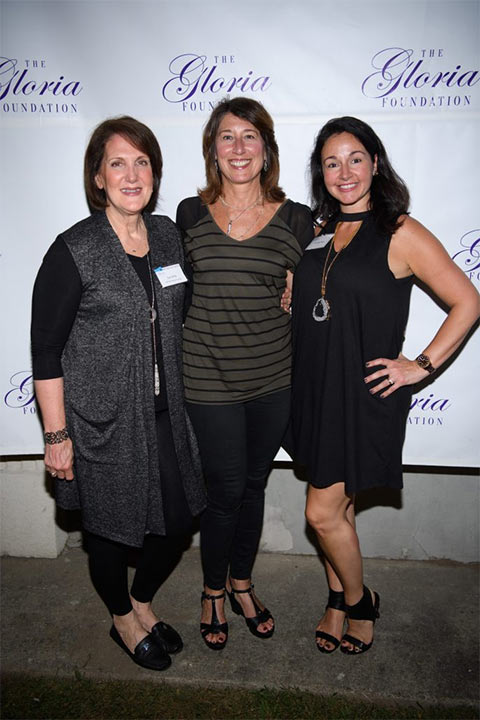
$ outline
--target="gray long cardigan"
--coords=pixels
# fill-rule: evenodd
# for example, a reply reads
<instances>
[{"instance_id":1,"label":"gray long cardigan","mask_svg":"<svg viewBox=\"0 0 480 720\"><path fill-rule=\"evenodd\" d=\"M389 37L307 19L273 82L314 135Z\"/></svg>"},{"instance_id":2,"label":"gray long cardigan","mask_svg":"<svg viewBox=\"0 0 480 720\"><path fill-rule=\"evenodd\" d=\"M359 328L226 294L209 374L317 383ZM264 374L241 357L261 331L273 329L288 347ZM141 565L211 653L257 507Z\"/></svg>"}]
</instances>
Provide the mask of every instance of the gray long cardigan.
<instances>
[{"instance_id":1,"label":"gray long cardigan","mask_svg":"<svg viewBox=\"0 0 480 720\"><path fill-rule=\"evenodd\" d=\"M151 531L163 533L165 529L161 498L155 422L150 314L145 290L105 215L99 212L73 226L61 236L72 255L82 280L82 294L78 311L62 356L67 424L73 440L75 457L74 482L56 482L56 498L59 506L68 509L81 508L84 527L91 532L133 546L141 546L146 533ZM194 516L205 507L205 494L196 440L184 406L181 341L184 285L180 284L163 289L155 277L154 281L157 303L168 404L176 453L188 503ZM184 263L180 234L170 218L145 214L144 218L148 233L152 267ZM152 498L156 498L154 505L156 517L152 517Z\"/></svg>"}]
</instances>

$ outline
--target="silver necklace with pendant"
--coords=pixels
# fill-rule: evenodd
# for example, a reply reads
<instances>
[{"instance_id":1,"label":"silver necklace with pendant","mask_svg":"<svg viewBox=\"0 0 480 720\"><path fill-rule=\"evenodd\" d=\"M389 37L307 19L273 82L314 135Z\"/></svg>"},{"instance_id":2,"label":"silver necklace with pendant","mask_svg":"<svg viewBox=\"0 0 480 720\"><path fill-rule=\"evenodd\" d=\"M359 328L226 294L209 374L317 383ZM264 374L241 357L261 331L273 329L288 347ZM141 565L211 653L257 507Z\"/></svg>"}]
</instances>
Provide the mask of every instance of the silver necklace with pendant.
<instances>
[{"instance_id":1,"label":"silver necklace with pendant","mask_svg":"<svg viewBox=\"0 0 480 720\"><path fill-rule=\"evenodd\" d=\"M153 275L150 257L150 253L148 250L147 257L151 290L152 295L149 309L152 334L152 342L154 361L154 392L155 396L160 396L160 379L157 356L157 347L155 329L155 321L157 317L157 312L154 306L155 302L155 294L153 280Z\"/></svg>"},{"instance_id":2,"label":"silver necklace with pendant","mask_svg":"<svg viewBox=\"0 0 480 720\"><path fill-rule=\"evenodd\" d=\"M231 232L233 223L237 221L243 214L257 205L258 205L261 199L261 195L259 195L255 202L245 208L236 216L232 218L229 218L226 234L229 236ZM225 201L221 194L219 197L223 205L228 208L233 208L230 204ZM258 215L255 221L248 229L254 226L258 220ZM247 233L243 233L241 237L242 237ZM232 209L238 209L237 207Z\"/></svg>"}]
</instances>

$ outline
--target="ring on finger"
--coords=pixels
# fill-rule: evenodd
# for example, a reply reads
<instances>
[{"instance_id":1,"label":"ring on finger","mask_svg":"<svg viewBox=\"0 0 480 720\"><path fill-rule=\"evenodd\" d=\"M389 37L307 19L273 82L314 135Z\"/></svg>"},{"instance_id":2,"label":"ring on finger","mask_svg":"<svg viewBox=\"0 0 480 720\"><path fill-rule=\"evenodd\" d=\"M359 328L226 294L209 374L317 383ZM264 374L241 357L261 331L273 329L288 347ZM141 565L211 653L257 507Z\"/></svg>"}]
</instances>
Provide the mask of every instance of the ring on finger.
<instances>
[{"instance_id":1,"label":"ring on finger","mask_svg":"<svg viewBox=\"0 0 480 720\"><path fill-rule=\"evenodd\" d=\"M57 473L54 471L53 471L50 473L52 477L57 477Z\"/></svg>"},{"instance_id":2,"label":"ring on finger","mask_svg":"<svg viewBox=\"0 0 480 720\"><path fill-rule=\"evenodd\" d=\"M388 382L390 386L394 385L394 380L389 377L388 380Z\"/></svg>"}]
</instances>

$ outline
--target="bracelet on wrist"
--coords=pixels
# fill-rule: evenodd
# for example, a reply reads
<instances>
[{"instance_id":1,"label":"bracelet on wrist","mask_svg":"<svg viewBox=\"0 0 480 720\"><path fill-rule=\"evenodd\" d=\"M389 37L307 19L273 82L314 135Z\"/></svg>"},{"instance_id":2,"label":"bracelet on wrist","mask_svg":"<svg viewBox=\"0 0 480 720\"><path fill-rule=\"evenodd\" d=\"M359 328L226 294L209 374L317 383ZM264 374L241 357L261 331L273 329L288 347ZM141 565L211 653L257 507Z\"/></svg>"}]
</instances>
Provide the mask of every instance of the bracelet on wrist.
<instances>
[{"instance_id":1,"label":"bracelet on wrist","mask_svg":"<svg viewBox=\"0 0 480 720\"><path fill-rule=\"evenodd\" d=\"M68 429L65 427L62 429L57 431L51 432L44 432L44 439L45 443L50 445L59 444L68 439L69 439Z\"/></svg>"},{"instance_id":2,"label":"bracelet on wrist","mask_svg":"<svg viewBox=\"0 0 480 720\"><path fill-rule=\"evenodd\" d=\"M416 357L415 361L422 369L427 370L428 374L433 374L436 370L431 363L430 359L427 354L422 353Z\"/></svg>"}]
</instances>

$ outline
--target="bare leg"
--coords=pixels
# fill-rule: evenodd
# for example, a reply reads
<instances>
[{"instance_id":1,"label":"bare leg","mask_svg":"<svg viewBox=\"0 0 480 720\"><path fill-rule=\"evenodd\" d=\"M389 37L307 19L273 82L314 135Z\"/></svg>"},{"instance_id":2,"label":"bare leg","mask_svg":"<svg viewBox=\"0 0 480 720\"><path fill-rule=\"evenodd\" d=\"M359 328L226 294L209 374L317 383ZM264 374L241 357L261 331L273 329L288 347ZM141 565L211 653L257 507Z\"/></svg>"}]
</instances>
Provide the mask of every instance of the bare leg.
<instances>
[{"instance_id":1,"label":"bare leg","mask_svg":"<svg viewBox=\"0 0 480 720\"><path fill-rule=\"evenodd\" d=\"M132 606L140 624L147 633L151 632L152 627L160 620L153 611L151 602L140 602L138 601L130 595Z\"/></svg>"},{"instance_id":2,"label":"bare leg","mask_svg":"<svg viewBox=\"0 0 480 720\"><path fill-rule=\"evenodd\" d=\"M327 565L327 576L333 590L344 589L346 605L355 605L363 597L363 569L358 538L352 519L353 508L348 512L348 508L352 506L352 499L345 494L345 487L343 483L337 483L329 487L320 489L309 486L306 510L307 520L316 533L320 544L330 566ZM358 621L350 620L348 630L353 635L366 643L370 643L373 636L373 625L371 621ZM349 643L343 642L348 647L352 647ZM326 627L320 628L328 631Z\"/></svg>"},{"instance_id":3,"label":"bare leg","mask_svg":"<svg viewBox=\"0 0 480 720\"><path fill-rule=\"evenodd\" d=\"M316 630L320 630L341 640L343 633L343 629L345 618L345 612L332 608L327 607L324 614L318 624ZM332 565L325 556L324 561L328 585L329 589L339 592L345 591L343 586ZM349 523L355 528L355 516L353 500L346 508L346 517ZM323 638L317 638L317 643L328 650L332 651L333 647L332 643Z\"/></svg>"},{"instance_id":4,"label":"bare leg","mask_svg":"<svg viewBox=\"0 0 480 720\"><path fill-rule=\"evenodd\" d=\"M130 651L133 652L140 641L146 637L148 633L142 626L136 612L132 609L130 612L124 615L113 615L113 623L121 638Z\"/></svg>"}]
</instances>

